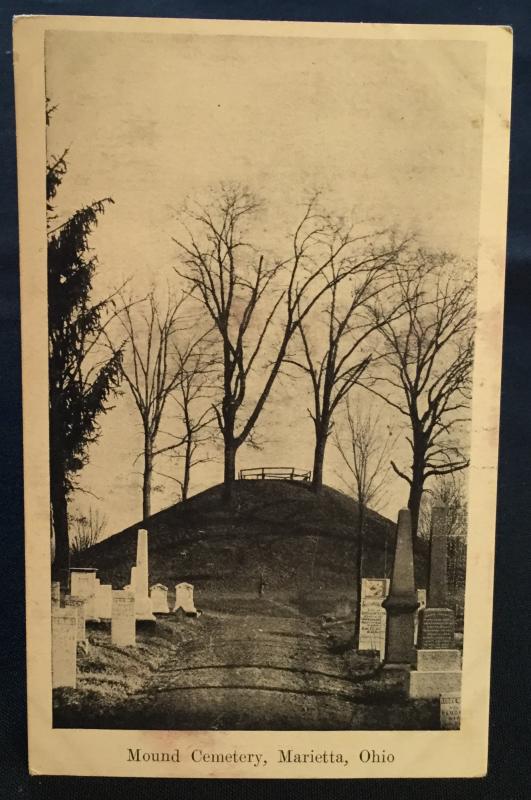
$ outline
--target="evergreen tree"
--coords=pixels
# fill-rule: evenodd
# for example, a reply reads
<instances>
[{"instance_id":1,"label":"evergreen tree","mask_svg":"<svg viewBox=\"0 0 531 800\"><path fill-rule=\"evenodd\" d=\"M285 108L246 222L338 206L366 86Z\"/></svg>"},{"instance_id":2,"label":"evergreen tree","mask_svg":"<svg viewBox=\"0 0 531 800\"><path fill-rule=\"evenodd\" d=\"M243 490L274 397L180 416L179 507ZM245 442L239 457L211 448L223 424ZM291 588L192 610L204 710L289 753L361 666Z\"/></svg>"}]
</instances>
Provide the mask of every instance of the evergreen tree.
<instances>
[{"instance_id":1,"label":"evergreen tree","mask_svg":"<svg viewBox=\"0 0 531 800\"><path fill-rule=\"evenodd\" d=\"M106 402L118 386L122 354L119 349L107 360L101 360L101 352L95 352L109 313L110 297L95 303L91 302L92 282L97 262L88 245L88 237L108 204L113 202L109 197L77 210L63 224L56 224L53 201L67 171L66 152L58 158L51 157L47 164L49 364L50 482L52 524L55 538L54 578L66 581L69 565L68 498L75 485L75 475L88 461L87 448L99 435L98 416L107 410Z\"/></svg>"}]
</instances>

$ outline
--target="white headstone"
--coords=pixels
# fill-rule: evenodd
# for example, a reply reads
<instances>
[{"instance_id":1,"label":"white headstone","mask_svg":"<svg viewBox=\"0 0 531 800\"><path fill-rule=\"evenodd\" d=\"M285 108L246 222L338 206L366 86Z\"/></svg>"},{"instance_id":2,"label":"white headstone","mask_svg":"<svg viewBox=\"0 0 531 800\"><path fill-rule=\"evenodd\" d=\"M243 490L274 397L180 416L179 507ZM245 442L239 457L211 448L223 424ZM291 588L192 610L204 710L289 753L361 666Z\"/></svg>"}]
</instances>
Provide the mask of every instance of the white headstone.
<instances>
[{"instance_id":1,"label":"white headstone","mask_svg":"<svg viewBox=\"0 0 531 800\"><path fill-rule=\"evenodd\" d=\"M379 652L381 661L383 660L385 651L385 640L387 615L382 606L383 600L387 597L390 582L388 578L362 578L361 604L360 615L360 634L358 646L358 650L374 650Z\"/></svg>"},{"instance_id":2,"label":"white headstone","mask_svg":"<svg viewBox=\"0 0 531 800\"><path fill-rule=\"evenodd\" d=\"M136 569L134 575L134 585L132 576L131 582L135 587L135 611L136 619L143 620L155 620L152 610L151 601L149 595L149 578L148 555L148 531L141 528L138 532Z\"/></svg>"},{"instance_id":3,"label":"white headstone","mask_svg":"<svg viewBox=\"0 0 531 800\"><path fill-rule=\"evenodd\" d=\"M175 595L176 593L175 604L173 610L175 612L181 609L186 613L197 615L198 612L194 605L193 594L194 589L193 585L185 582L175 585Z\"/></svg>"},{"instance_id":4,"label":"white headstone","mask_svg":"<svg viewBox=\"0 0 531 800\"><path fill-rule=\"evenodd\" d=\"M52 688L65 687L76 688L77 625L77 615L69 608L61 609L57 608L52 610Z\"/></svg>"},{"instance_id":5,"label":"white headstone","mask_svg":"<svg viewBox=\"0 0 531 800\"><path fill-rule=\"evenodd\" d=\"M112 587L110 583L102 583L97 587L96 598L96 613L100 619L110 619L112 615Z\"/></svg>"},{"instance_id":6,"label":"white headstone","mask_svg":"<svg viewBox=\"0 0 531 800\"><path fill-rule=\"evenodd\" d=\"M65 597L65 608L71 608L75 611L77 624L77 641L86 641L85 612L85 608L86 602L83 598L70 595Z\"/></svg>"},{"instance_id":7,"label":"white headstone","mask_svg":"<svg viewBox=\"0 0 531 800\"><path fill-rule=\"evenodd\" d=\"M150 589L150 595L153 613L169 613L169 609L167 597L168 589L169 588L159 583L154 585Z\"/></svg>"},{"instance_id":8,"label":"white headstone","mask_svg":"<svg viewBox=\"0 0 531 800\"><path fill-rule=\"evenodd\" d=\"M461 695L458 691L452 693L440 696L440 723L441 729L452 730L456 730L460 729L461 706Z\"/></svg>"},{"instance_id":9,"label":"white headstone","mask_svg":"<svg viewBox=\"0 0 531 800\"><path fill-rule=\"evenodd\" d=\"M123 591L112 591L112 598L111 637L111 643L121 647L132 646L136 644L135 600L131 593Z\"/></svg>"},{"instance_id":10,"label":"white headstone","mask_svg":"<svg viewBox=\"0 0 531 800\"><path fill-rule=\"evenodd\" d=\"M427 589L417 589L417 602L419 603L419 607L415 613L414 624L414 644L417 645L418 631L418 616L419 612L426 607L427 597Z\"/></svg>"},{"instance_id":11,"label":"white headstone","mask_svg":"<svg viewBox=\"0 0 531 800\"><path fill-rule=\"evenodd\" d=\"M80 597L86 599L85 614L87 621L99 621L96 611L96 569L71 569L70 588L70 595Z\"/></svg>"}]
</instances>

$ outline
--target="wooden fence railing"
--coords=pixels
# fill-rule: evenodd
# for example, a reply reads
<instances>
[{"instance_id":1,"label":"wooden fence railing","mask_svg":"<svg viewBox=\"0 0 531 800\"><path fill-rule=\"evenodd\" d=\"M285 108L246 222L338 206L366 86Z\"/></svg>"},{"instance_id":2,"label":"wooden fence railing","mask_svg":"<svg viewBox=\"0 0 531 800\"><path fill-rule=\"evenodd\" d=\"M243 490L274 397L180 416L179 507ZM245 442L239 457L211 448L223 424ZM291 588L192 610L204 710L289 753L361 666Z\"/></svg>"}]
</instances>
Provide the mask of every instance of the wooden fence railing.
<instances>
[{"instance_id":1,"label":"wooden fence railing","mask_svg":"<svg viewBox=\"0 0 531 800\"><path fill-rule=\"evenodd\" d=\"M239 480L293 480L306 482L311 479L311 471L306 471L298 470L293 467L260 467L254 468L243 469L239 471Z\"/></svg>"}]
</instances>

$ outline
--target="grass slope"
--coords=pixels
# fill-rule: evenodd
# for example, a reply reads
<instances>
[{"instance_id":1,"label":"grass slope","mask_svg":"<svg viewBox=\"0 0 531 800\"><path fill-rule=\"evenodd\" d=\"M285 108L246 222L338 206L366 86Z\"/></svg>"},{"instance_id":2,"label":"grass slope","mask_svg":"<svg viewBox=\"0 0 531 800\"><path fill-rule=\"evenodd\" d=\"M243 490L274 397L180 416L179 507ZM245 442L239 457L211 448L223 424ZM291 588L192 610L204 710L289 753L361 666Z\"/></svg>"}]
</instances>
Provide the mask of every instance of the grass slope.
<instances>
[{"instance_id":1,"label":"grass slope","mask_svg":"<svg viewBox=\"0 0 531 800\"><path fill-rule=\"evenodd\" d=\"M221 501L222 486L217 486L160 512L97 544L78 557L75 565L97 567L102 582L111 582L116 589L129 582L130 568L136 560L136 532L141 526L149 531L150 584L160 582L171 588L179 581L190 581L201 594L257 592L262 570L265 576L267 594L272 591L293 596L310 594L317 589L324 593L353 595L356 581L357 520L358 506L351 498L329 487L324 487L321 494L315 495L306 484L287 481L236 481L232 508L226 508ZM366 525L363 574L367 576L382 576L391 569L396 525L374 512L369 512ZM425 552L420 552L416 560L420 581L425 568Z\"/></svg>"}]
</instances>

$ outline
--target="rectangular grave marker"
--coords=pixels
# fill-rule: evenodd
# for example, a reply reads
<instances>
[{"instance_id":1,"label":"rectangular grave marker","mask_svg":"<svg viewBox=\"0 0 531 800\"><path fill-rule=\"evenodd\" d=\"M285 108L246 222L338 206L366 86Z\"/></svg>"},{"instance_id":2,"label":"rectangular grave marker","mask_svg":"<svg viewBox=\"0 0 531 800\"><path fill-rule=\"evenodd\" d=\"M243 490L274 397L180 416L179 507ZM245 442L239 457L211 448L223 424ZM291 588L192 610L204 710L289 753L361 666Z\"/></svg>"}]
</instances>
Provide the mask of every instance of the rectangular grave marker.
<instances>
[{"instance_id":1,"label":"rectangular grave marker","mask_svg":"<svg viewBox=\"0 0 531 800\"><path fill-rule=\"evenodd\" d=\"M196 609L194 604L193 593L194 589L193 585L185 582L175 585L175 592L176 596L175 603L173 610L175 612L181 609L187 614L197 616L199 612Z\"/></svg>"},{"instance_id":2,"label":"rectangular grave marker","mask_svg":"<svg viewBox=\"0 0 531 800\"><path fill-rule=\"evenodd\" d=\"M77 615L70 609L54 609L52 613L52 688L65 687L76 688L77 625Z\"/></svg>"},{"instance_id":3,"label":"rectangular grave marker","mask_svg":"<svg viewBox=\"0 0 531 800\"><path fill-rule=\"evenodd\" d=\"M440 696L440 723L441 729L448 730L459 730L461 721L461 695L459 692L450 693Z\"/></svg>"},{"instance_id":4,"label":"rectangular grave marker","mask_svg":"<svg viewBox=\"0 0 531 800\"><path fill-rule=\"evenodd\" d=\"M82 642L86 640L85 609L86 602L83 598L71 596L65 596L65 607L73 609L76 617L77 631L77 640Z\"/></svg>"},{"instance_id":5,"label":"rectangular grave marker","mask_svg":"<svg viewBox=\"0 0 531 800\"><path fill-rule=\"evenodd\" d=\"M168 592L168 588L161 584L156 584L150 588L150 597L152 605L152 609L153 613L169 613L169 609L167 597Z\"/></svg>"},{"instance_id":6,"label":"rectangular grave marker","mask_svg":"<svg viewBox=\"0 0 531 800\"><path fill-rule=\"evenodd\" d=\"M102 619L110 619L112 615L112 584L100 584L96 596L96 612L98 617Z\"/></svg>"},{"instance_id":7,"label":"rectangular grave marker","mask_svg":"<svg viewBox=\"0 0 531 800\"><path fill-rule=\"evenodd\" d=\"M415 615L414 639L414 643L416 646L418 640L419 618L419 613L426 607L427 597L427 589L417 589L417 602L420 604Z\"/></svg>"},{"instance_id":8,"label":"rectangular grave marker","mask_svg":"<svg viewBox=\"0 0 531 800\"><path fill-rule=\"evenodd\" d=\"M123 591L112 591L111 642L119 647L134 646L136 641L135 603L133 594Z\"/></svg>"},{"instance_id":9,"label":"rectangular grave marker","mask_svg":"<svg viewBox=\"0 0 531 800\"><path fill-rule=\"evenodd\" d=\"M381 604L389 592L389 579L383 578L362 578L362 594L360 614L360 634L358 646L358 650L374 650L380 652L380 660L384 657L386 627L387 616Z\"/></svg>"},{"instance_id":10,"label":"rectangular grave marker","mask_svg":"<svg viewBox=\"0 0 531 800\"><path fill-rule=\"evenodd\" d=\"M87 569L77 568L71 570L70 589L71 596L83 597L86 601L85 612L86 620L99 621L96 611L96 569Z\"/></svg>"},{"instance_id":11,"label":"rectangular grave marker","mask_svg":"<svg viewBox=\"0 0 531 800\"><path fill-rule=\"evenodd\" d=\"M419 627L418 644L419 648L428 650L433 649L453 649L455 642L455 616L453 610L442 608L434 608L426 607L419 614Z\"/></svg>"}]
</instances>

